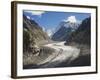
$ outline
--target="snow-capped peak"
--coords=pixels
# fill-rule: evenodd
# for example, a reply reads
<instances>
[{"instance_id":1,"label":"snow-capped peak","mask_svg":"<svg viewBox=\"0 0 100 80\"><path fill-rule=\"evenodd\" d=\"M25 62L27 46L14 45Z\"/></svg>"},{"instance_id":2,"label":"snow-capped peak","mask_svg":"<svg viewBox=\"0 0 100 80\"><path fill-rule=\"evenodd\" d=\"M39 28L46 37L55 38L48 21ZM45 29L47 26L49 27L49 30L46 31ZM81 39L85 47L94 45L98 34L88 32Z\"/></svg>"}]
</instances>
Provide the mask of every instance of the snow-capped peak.
<instances>
[{"instance_id":1,"label":"snow-capped peak","mask_svg":"<svg viewBox=\"0 0 100 80\"><path fill-rule=\"evenodd\" d=\"M76 23L77 21L76 17L74 16L69 16L67 19L63 20L65 22Z\"/></svg>"},{"instance_id":2,"label":"snow-capped peak","mask_svg":"<svg viewBox=\"0 0 100 80\"><path fill-rule=\"evenodd\" d=\"M81 23L81 21L77 20L75 16L69 16L69 17L61 22L60 24L61 28L62 26L68 28L77 29Z\"/></svg>"},{"instance_id":3,"label":"snow-capped peak","mask_svg":"<svg viewBox=\"0 0 100 80\"><path fill-rule=\"evenodd\" d=\"M72 30L76 30L78 28L81 23L81 21L77 20L75 16L70 16L66 19L61 21L60 23L56 28L54 32L55 33L62 27L71 28Z\"/></svg>"}]
</instances>

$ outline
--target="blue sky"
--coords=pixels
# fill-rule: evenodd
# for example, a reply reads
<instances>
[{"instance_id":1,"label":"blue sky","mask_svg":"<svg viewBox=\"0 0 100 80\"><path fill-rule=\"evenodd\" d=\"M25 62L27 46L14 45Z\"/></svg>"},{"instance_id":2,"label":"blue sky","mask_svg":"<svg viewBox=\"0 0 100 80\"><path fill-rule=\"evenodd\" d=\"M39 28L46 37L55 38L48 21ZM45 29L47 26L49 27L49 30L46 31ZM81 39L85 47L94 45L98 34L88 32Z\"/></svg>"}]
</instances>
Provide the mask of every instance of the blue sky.
<instances>
[{"instance_id":1,"label":"blue sky","mask_svg":"<svg viewBox=\"0 0 100 80\"><path fill-rule=\"evenodd\" d=\"M46 11L36 11L32 10L34 11L25 10L24 9L23 14L27 16L27 18L35 20L40 26L46 29L53 29L57 27L61 21L66 20L68 20L68 18L71 19L69 18L73 16L74 17L76 21L81 21L85 19L86 18L90 17L91 14L87 13L80 13L66 12L60 12Z\"/></svg>"}]
</instances>

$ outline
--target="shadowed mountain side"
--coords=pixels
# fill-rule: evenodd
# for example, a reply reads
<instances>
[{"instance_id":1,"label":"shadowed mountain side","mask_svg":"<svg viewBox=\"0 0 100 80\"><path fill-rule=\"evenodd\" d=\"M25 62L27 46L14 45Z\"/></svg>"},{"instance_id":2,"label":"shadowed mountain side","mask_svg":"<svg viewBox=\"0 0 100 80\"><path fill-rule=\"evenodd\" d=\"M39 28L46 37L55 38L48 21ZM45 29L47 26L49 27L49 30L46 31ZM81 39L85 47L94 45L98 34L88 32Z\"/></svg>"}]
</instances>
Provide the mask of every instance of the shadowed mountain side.
<instances>
[{"instance_id":1,"label":"shadowed mountain side","mask_svg":"<svg viewBox=\"0 0 100 80\"><path fill-rule=\"evenodd\" d=\"M90 18L86 18L85 21L84 19L82 23L77 30L70 34L69 38L67 40L66 38L66 43L64 44L69 44L73 42L81 44L85 44L90 46L91 42L91 18L89 17Z\"/></svg>"},{"instance_id":2,"label":"shadowed mountain side","mask_svg":"<svg viewBox=\"0 0 100 80\"><path fill-rule=\"evenodd\" d=\"M85 21L84 19L82 23L76 31L72 32L69 38L70 39L66 39L66 43L65 44L66 46L71 45L69 46L74 46L78 47L81 51L80 52L80 56L72 62L71 63L72 66L81 66L79 65L88 66L86 65L90 66L91 64L91 18L89 17L90 18L86 18Z\"/></svg>"}]
</instances>

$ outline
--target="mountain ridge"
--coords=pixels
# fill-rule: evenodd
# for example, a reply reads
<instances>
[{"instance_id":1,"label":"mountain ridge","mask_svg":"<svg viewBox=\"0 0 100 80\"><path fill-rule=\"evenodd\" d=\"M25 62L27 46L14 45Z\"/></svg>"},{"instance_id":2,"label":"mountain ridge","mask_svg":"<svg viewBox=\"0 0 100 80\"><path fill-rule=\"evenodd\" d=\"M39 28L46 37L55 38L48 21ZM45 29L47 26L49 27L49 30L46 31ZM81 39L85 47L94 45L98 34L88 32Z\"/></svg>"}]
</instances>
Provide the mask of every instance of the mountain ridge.
<instances>
[{"instance_id":1,"label":"mountain ridge","mask_svg":"<svg viewBox=\"0 0 100 80\"><path fill-rule=\"evenodd\" d=\"M52 40L57 41L64 41L68 38L70 33L74 31L78 28L80 24L77 22L73 23L69 21L65 22L66 21L62 21L59 25L59 27L58 28L52 36Z\"/></svg>"},{"instance_id":2,"label":"mountain ridge","mask_svg":"<svg viewBox=\"0 0 100 80\"><path fill-rule=\"evenodd\" d=\"M38 24L39 23L37 23L33 20L28 19L24 14L23 16L23 42L24 42L23 46L25 50L28 50L29 47L34 47L34 45L39 45L39 42L41 42L45 40L45 41L50 39L49 38L48 36L42 29Z\"/></svg>"},{"instance_id":3,"label":"mountain ridge","mask_svg":"<svg viewBox=\"0 0 100 80\"><path fill-rule=\"evenodd\" d=\"M67 43L70 44L72 42L78 42L76 43L86 44L90 45L91 43L91 17L87 18L82 21L82 23L76 31L71 34L68 40L66 38L66 45Z\"/></svg>"}]
</instances>

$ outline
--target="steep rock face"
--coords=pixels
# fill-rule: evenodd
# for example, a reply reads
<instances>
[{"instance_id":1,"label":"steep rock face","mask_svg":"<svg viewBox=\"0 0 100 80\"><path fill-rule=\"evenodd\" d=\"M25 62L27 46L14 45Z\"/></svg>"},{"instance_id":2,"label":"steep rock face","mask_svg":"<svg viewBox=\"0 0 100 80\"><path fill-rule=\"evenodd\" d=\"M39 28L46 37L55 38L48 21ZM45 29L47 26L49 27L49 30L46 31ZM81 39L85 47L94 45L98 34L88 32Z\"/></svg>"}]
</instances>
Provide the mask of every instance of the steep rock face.
<instances>
[{"instance_id":1,"label":"steep rock face","mask_svg":"<svg viewBox=\"0 0 100 80\"><path fill-rule=\"evenodd\" d=\"M65 22L61 22L60 25L59 29L57 29L57 31L53 34L52 39L52 40L57 41L64 41L69 38L69 36L72 32L78 28L79 24L80 23L73 23L69 21Z\"/></svg>"},{"instance_id":2,"label":"steep rock face","mask_svg":"<svg viewBox=\"0 0 100 80\"><path fill-rule=\"evenodd\" d=\"M90 18L86 18L85 21L84 19L82 23L77 30L70 34L70 35L69 39L66 39L66 45L67 43L76 42L77 43L90 45L91 43L91 18L89 17Z\"/></svg>"},{"instance_id":3,"label":"steep rock face","mask_svg":"<svg viewBox=\"0 0 100 80\"><path fill-rule=\"evenodd\" d=\"M46 40L50 39L49 38L45 32L43 32L42 28L33 20L28 19L24 14L23 17L23 41L24 45L23 43L24 51L28 50L29 47L33 47L34 46L39 45L39 42Z\"/></svg>"}]
</instances>

